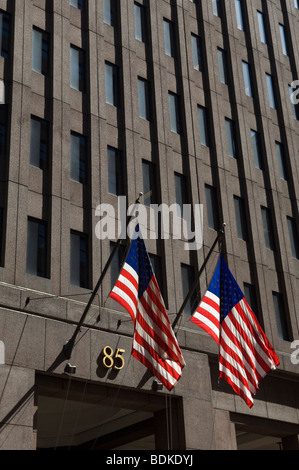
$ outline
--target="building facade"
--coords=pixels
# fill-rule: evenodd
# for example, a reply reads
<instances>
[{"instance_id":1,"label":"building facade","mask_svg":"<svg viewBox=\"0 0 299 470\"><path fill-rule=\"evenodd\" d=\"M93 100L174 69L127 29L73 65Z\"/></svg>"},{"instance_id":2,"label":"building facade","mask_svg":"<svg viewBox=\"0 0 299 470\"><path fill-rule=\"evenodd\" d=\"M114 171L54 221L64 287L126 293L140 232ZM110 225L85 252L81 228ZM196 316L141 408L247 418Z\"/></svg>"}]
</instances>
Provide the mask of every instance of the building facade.
<instances>
[{"instance_id":1,"label":"building facade","mask_svg":"<svg viewBox=\"0 0 299 470\"><path fill-rule=\"evenodd\" d=\"M0 449L98 449L162 450L299 449L299 331L298 290L299 263L298 232L298 122L299 12L297 0L137 0L0 0L1 34L0 76L5 86L5 104L0 105L0 356ZM141 203L203 205L203 246L197 250L185 249L183 237L176 239L171 228L169 238L147 238L146 242L170 318L173 322L222 225L226 223L222 249L229 266L280 359L280 367L263 380L250 410L225 382L217 382L218 350L212 339L190 322L190 316L205 292L218 260L219 246L215 248L202 273L195 294L187 304L175 331L186 362L182 378L169 394L131 354L133 324L128 314L108 296L123 260L124 246L117 251L80 329L70 358L64 355L64 345L71 339L119 235L99 240L100 205L109 204L114 210L107 220L119 222L124 213L118 209L121 195L128 206L134 203L140 192L145 193Z\"/></svg>"}]
</instances>

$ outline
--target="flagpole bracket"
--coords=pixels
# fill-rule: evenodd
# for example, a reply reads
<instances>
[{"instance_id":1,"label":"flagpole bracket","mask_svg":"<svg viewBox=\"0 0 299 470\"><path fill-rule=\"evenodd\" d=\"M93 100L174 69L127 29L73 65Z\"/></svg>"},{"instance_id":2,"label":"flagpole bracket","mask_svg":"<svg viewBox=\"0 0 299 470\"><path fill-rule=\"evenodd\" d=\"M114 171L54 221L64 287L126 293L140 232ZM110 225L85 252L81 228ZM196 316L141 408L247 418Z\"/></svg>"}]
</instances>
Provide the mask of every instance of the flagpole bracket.
<instances>
[{"instance_id":1,"label":"flagpole bracket","mask_svg":"<svg viewBox=\"0 0 299 470\"><path fill-rule=\"evenodd\" d=\"M160 381L156 380L154 380L152 384L152 389L155 391L162 391L163 387L163 385Z\"/></svg>"}]
</instances>

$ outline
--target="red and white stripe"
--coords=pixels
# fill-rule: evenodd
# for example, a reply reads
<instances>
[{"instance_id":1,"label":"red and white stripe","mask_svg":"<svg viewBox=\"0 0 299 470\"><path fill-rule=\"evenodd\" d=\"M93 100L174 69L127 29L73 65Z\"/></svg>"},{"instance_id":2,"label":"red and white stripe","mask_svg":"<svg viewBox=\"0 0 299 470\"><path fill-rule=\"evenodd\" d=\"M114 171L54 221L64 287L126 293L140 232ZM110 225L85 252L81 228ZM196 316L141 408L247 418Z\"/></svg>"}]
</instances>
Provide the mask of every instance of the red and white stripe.
<instances>
[{"instance_id":1,"label":"red and white stripe","mask_svg":"<svg viewBox=\"0 0 299 470\"><path fill-rule=\"evenodd\" d=\"M136 318L137 311L138 291L138 285L139 277L136 272L129 264L125 263L122 269L118 279L109 296L115 300L125 308L131 316L134 323Z\"/></svg>"},{"instance_id":2,"label":"red and white stripe","mask_svg":"<svg viewBox=\"0 0 299 470\"><path fill-rule=\"evenodd\" d=\"M191 321L200 327L204 330L219 344L220 313L220 299L216 295L209 291L207 291L203 299L199 305L196 311L192 316Z\"/></svg>"},{"instance_id":3,"label":"red and white stripe","mask_svg":"<svg viewBox=\"0 0 299 470\"><path fill-rule=\"evenodd\" d=\"M219 376L225 379L232 387L236 393L242 397L250 408L253 406L253 397L258 389L259 383L264 376L271 370L274 370L280 364L276 354L262 330L245 298L243 298L231 311L225 318L221 325L221 330L219 354Z\"/></svg>"},{"instance_id":4,"label":"red and white stripe","mask_svg":"<svg viewBox=\"0 0 299 470\"><path fill-rule=\"evenodd\" d=\"M118 280L111 292L110 296L119 303L130 313L135 325L132 351L132 355L148 368L168 390L172 389L180 378L185 364L184 360L169 320L161 293L159 289L155 275L152 276L147 288L140 299L138 299L138 275L130 266L125 263Z\"/></svg>"}]
</instances>

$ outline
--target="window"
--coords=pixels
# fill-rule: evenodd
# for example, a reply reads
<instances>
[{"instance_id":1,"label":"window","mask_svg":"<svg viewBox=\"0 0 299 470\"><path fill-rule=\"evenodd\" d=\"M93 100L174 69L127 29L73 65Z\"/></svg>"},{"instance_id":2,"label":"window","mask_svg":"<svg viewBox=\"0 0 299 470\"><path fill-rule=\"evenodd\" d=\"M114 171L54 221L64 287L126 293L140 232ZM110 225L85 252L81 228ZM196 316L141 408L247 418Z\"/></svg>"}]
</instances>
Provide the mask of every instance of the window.
<instances>
[{"instance_id":1,"label":"window","mask_svg":"<svg viewBox=\"0 0 299 470\"><path fill-rule=\"evenodd\" d=\"M244 283L244 294L245 298L254 314L258 320L259 321L258 309L257 302L256 293L254 285L246 283Z\"/></svg>"},{"instance_id":2,"label":"window","mask_svg":"<svg viewBox=\"0 0 299 470\"><path fill-rule=\"evenodd\" d=\"M216 16L221 17L221 0L212 0L213 15L214 14Z\"/></svg>"},{"instance_id":3,"label":"window","mask_svg":"<svg viewBox=\"0 0 299 470\"><path fill-rule=\"evenodd\" d=\"M107 147L108 165L108 192L115 195L119 196L124 194L124 166L123 161L122 152L110 146Z\"/></svg>"},{"instance_id":4,"label":"window","mask_svg":"<svg viewBox=\"0 0 299 470\"><path fill-rule=\"evenodd\" d=\"M89 270L88 247L88 240L86 235L75 231L71 231L70 238L70 281L72 285L84 288L88 288L89 282Z\"/></svg>"},{"instance_id":5,"label":"window","mask_svg":"<svg viewBox=\"0 0 299 470\"><path fill-rule=\"evenodd\" d=\"M174 57L175 53L174 38L174 23L164 18L163 20L164 34L164 38L165 54L171 57Z\"/></svg>"},{"instance_id":6,"label":"window","mask_svg":"<svg viewBox=\"0 0 299 470\"><path fill-rule=\"evenodd\" d=\"M6 145L7 125L7 108L5 105L1 105L0 108L0 155L3 159L3 162L6 155L7 145Z\"/></svg>"},{"instance_id":7,"label":"window","mask_svg":"<svg viewBox=\"0 0 299 470\"><path fill-rule=\"evenodd\" d=\"M71 156L70 169L70 173L71 179L77 182L85 183L86 179L86 138L79 134L71 133L71 139L70 152Z\"/></svg>"},{"instance_id":8,"label":"window","mask_svg":"<svg viewBox=\"0 0 299 470\"><path fill-rule=\"evenodd\" d=\"M178 215L179 217L183 217L184 213L183 206L188 203L187 188L187 184L185 175L184 175L176 173L174 175L175 182L175 186L176 204L177 204L179 209L178 211Z\"/></svg>"},{"instance_id":9,"label":"window","mask_svg":"<svg viewBox=\"0 0 299 470\"><path fill-rule=\"evenodd\" d=\"M207 123L207 109L201 106L198 106L198 114L199 128L200 140L201 144L205 146L209 146L208 126Z\"/></svg>"},{"instance_id":10,"label":"window","mask_svg":"<svg viewBox=\"0 0 299 470\"><path fill-rule=\"evenodd\" d=\"M32 70L43 75L47 75L48 71L49 53L49 44L48 34L45 32L34 28L32 34Z\"/></svg>"},{"instance_id":11,"label":"window","mask_svg":"<svg viewBox=\"0 0 299 470\"><path fill-rule=\"evenodd\" d=\"M36 219L32 218L28 218L27 235L27 251L26 272L33 275L45 278L49 277L48 276L48 253L47 230L47 223L43 221Z\"/></svg>"},{"instance_id":12,"label":"window","mask_svg":"<svg viewBox=\"0 0 299 470\"><path fill-rule=\"evenodd\" d=\"M291 106L293 118L297 120L299 120L299 103L295 97L294 92L297 90L290 85L288 85Z\"/></svg>"},{"instance_id":13,"label":"window","mask_svg":"<svg viewBox=\"0 0 299 470\"><path fill-rule=\"evenodd\" d=\"M116 65L106 62L105 65L105 72L106 94L106 103L110 104L114 106L118 106L119 102L118 89L118 70Z\"/></svg>"},{"instance_id":14,"label":"window","mask_svg":"<svg viewBox=\"0 0 299 470\"><path fill-rule=\"evenodd\" d=\"M287 45L285 31L284 25L280 24L279 23L279 28L281 41L283 54L286 56L288 55Z\"/></svg>"},{"instance_id":15,"label":"window","mask_svg":"<svg viewBox=\"0 0 299 470\"><path fill-rule=\"evenodd\" d=\"M116 6L115 4L115 0L103 0L103 17L104 23L105 23L111 26L115 26L116 21L115 18L115 10Z\"/></svg>"},{"instance_id":16,"label":"window","mask_svg":"<svg viewBox=\"0 0 299 470\"><path fill-rule=\"evenodd\" d=\"M6 13L0 12L0 53L2 57L7 58L9 53L10 35L10 18Z\"/></svg>"},{"instance_id":17,"label":"window","mask_svg":"<svg viewBox=\"0 0 299 470\"><path fill-rule=\"evenodd\" d=\"M252 97L252 92L251 81L249 64L247 62L243 61L242 60L243 76L244 78L245 92L247 96Z\"/></svg>"},{"instance_id":18,"label":"window","mask_svg":"<svg viewBox=\"0 0 299 470\"><path fill-rule=\"evenodd\" d=\"M179 100L178 95L177 95L171 92L168 93L169 101L170 122L170 127L172 132L177 133L181 133L180 120Z\"/></svg>"},{"instance_id":19,"label":"window","mask_svg":"<svg viewBox=\"0 0 299 470\"><path fill-rule=\"evenodd\" d=\"M48 122L42 119L31 116L31 127L30 150L30 163L31 165L44 170L47 168L48 161L49 145L49 129Z\"/></svg>"},{"instance_id":20,"label":"window","mask_svg":"<svg viewBox=\"0 0 299 470\"><path fill-rule=\"evenodd\" d=\"M150 91L149 82L146 80L142 78L138 77L138 87L139 109L139 117L146 120L150 120L150 97L149 95Z\"/></svg>"},{"instance_id":21,"label":"window","mask_svg":"<svg viewBox=\"0 0 299 470\"><path fill-rule=\"evenodd\" d=\"M3 266L4 250L4 236L5 238L4 229L4 212L3 208L0 207L0 266Z\"/></svg>"},{"instance_id":22,"label":"window","mask_svg":"<svg viewBox=\"0 0 299 470\"><path fill-rule=\"evenodd\" d=\"M287 170L285 158L284 149L282 144L278 142L275 142L277 159L278 161L278 165L280 176L281 179L286 180L287 180Z\"/></svg>"},{"instance_id":23,"label":"window","mask_svg":"<svg viewBox=\"0 0 299 470\"><path fill-rule=\"evenodd\" d=\"M121 244L120 244L113 257L111 261L110 268L110 272L111 288L112 290L119 276L123 261L124 261L125 250L125 246ZM110 244L110 252L111 254L114 249L116 244L112 242Z\"/></svg>"},{"instance_id":24,"label":"window","mask_svg":"<svg viewBox=\"0 0 299 470\"><path fill-rule=\"evenodd\" d=\"M155 167L153 163L148 161L143 160L142 163L143 186L144 204L144 205L149 206L157 202L156 187L155 171Z\"/></svg>"},{"instance_id":25,"label":"window","mask_svg":"<svg viewBox=\"0 0 299 470\"><path fill-rule=\"evenodd\" d=\"M274 250L274 245L273 228L272 223L271 214L269 209L265 207L261 207L262 215L263 228L264 230L265 244L267 249Z\"/></svg>"},{"instance_id":26,"label":"window","mask_svg":"<svg viewBox=\"0 0 299 470\"><path fill-rule=\"evenodd\" d=\"M182 289L183 293L183 301L185 300L189 292L193 285L194 281L194 270L191 266L183 264L181 264ZM192 295L190 299L188 301L185 307L184 312L185 314L190 315L192 314L195 307L196 307L195 303L196 299L196 290Z\"/></svg>"},{"instance_id":27,"label":"window","mask_svg":"<svg viewBox=\"0 0 299 470\"><path fill-rule=\"evenodd\" d=\"M274 91L272 76L270 74L266 73L266 80L268 92L269 104L271 108L275 109L276 107Z\"/></svg>"},{"instance_id":28,"label":"window","mask_svg":"<svg viewBox=\"0 0 299 470\"><path fill-rule=\"evenodd\" d=\"M246 218L245 206L244 201L242 198L235 196L234 197L235 214L236 218L237 234L239 239L246 241L247 239Z\"/></svg>"},{"instance_id":29,"label":"window","mask_svg":"<svg viewBox=\"0 0 299 470\"><path fill-rule=\"evenodd\" d=\"M83 4L84 6L83 0L70 0L70 5L80 10L83 10Z\"/></svg>"},{"instance_id":30,"label":"window","mask_svg":"<svg viewBox=\"0 0 299 470\"><path fill-rule=\"evenodd\" d=\"M140 4L135 2L134 5L134 9L135 29L135 38L140 41L144 42L145 40L146 35L145 28L145 10L144 6Z\"/></svg>"},{"instance_id":31,"label":"window","mask_svg":"<svg viewBox=\"0 0 299 470\"><path fill-rule=\"evenodd\" d=\"M194 69L199 70L201 70L202 66L201 59L201 44L200 39L197 35L193 34L191 34L192 52L193 61L193 65Z\"/></svg>"},{"instance_id":32,"label":"window","mask_svg":"<svg viewBox=\"0 0 299 470\"><path fill-rule=\"evenodd\" d=\"M235 0L235 4L237 23L237 27L242 31L244 31L243 12L243 9L242 0Z\"/></svg>"},{"instance_id":33,"label":"window","mask_svg":"<svg viewBox=\"0 0 299 470\"><path fill-rule=\"evenodd\" d=\"M294 0L294 7L297 9L299 9L299 1L298 0Z\"/></svg>"},{"instance_id":34,"label":"window","mask_svg":"<svg viewBox=\"0 0 299 470\"><path fill-rule=\"evenodd\" d=\"M265 29L264 16L262 12L258 11L257 10L258 23L259 27L260 39L262 43L267 44L266 32Z\"/></svg>"},{"instance_id":35,"label":"window","mask_svg":"<svg viewBox=\"0 0 299 470\"><path fill-rule=\"evenodd\" d=\"M291 249L292 254L293 258L298 259L299 259L299 249L298 234L296 226L296 222L294 218L290 217L287 216L287 221L290 239Z\"/></svg>"},{"instance_id":36,"label":"window","mask_svg":"<svg viewBox=\"0 0 299 470\"><path fill-rule=\"evenodd\" d=\"M255 167L262 170L263 168L262 145L261 147L261 137L259 133L253 130L251 130L251 136L252 146L253 150Z\"/></svg>"},{"instance_id":37,"label":"window","mask_svg":"<svg viewBox=\"0 0 299 470\"><path fill-rule=\"evenodd\" d=\"M70 84L73 89L80 91L84 91L85 85L85 76L84 55L84 51L74 46L70 46Z\"/></svg>"},{"instance_id":38,"label":"window","mask_svg":"<svg viewBox=\"0 0 299 470\"><path fill-rule=\"evenodd\" d=\"M228 76L227 59L226 52L223 50L219 48L217 49L218 55L218 60L219 74L221 83L226 84L228 84Z\"/></svg>"},{"instance_id":39,"label":"window","mask_svg":"<svg viewBox=\"0 0 299 470\"><path fill-rule=\"evenodd\" d=\"M228 149L228 155L233 158L237 158L237 147L235 131L235 125L233 121L227 118L225 119L226 125L226 130Z\"/></svg>"},{"instance_id":40,"label":"window","mask_svg":"<svg viewBox=\"0 0 299 470\"><path fill-rule=\"evenodd\" d=\"M208 221L208 226L210 229L217 230L219 229L219 217L218 210L217 195L215 187L209 185L205 185L206 204Z\"/></svg>"},{"instance_id":41,"label":"window","mask_svg":"<svg viewBox=\"0 0 299 470\"><path fill-rule=\"evenodd\" d=\"M283 299L281 294L276 292L272 292L275 314L276 322L278 330L278 337L282 340L290 341L289 340L289 336L286 316L285 315L284 304Z\"/></svg>"},{"instance_id":42,"label":"window","mask_svg":"<svg viewBox=\"0 0 299 470\"><path fill-rule=\"evenodd\" d=\"M161 257L158 255L156 255L149 253L149 257L152 265L153 270L157 280L158 285L160 289L165 304L166 306L166 298L164 290L164 286L162 270L162 266Z\"/></svg>"}]
</instances>

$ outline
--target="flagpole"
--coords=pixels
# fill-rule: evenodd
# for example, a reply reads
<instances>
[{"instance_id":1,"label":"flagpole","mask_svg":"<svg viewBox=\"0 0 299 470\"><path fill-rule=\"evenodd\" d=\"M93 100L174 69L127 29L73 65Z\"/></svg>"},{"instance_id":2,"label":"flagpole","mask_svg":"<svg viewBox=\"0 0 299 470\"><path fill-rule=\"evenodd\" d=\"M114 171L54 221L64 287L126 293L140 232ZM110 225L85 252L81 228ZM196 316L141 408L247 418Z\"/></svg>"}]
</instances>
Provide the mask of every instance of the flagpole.
<instances>
[{"instance_id":1,"label":"flagpole","mask_svg":"<svg viewBox=\"0 0 299 470\"><path fill-rule=\"evenodd\" d=\"M75 342L77 336L83 324L88 312L101 285L110 265L115 254L121 243L122 239L119 237L112 251L100 276L88 302L86 306L79 322L71 338L63 347L63 353L66 359L70 359ZM135 204L140 204L140 197L144 194L140 191L139 196L135 202ZM132 216L127 221L126 229L129 224Z\"/></svg>"},{"instance_id":2,"label":"flagpole","mask_svg":"<svg viewBox=\"0 0 299 470\"><path fill-rule=\"evenodd\" d=\"M224 229L226 225L226 223L222 223L222 227L218 232L218 234L213 244L210 249L208 254L204 262L199 271L196 279L193 285L189 291L172 325L173 330L174 329L188 301L191 297L195 290L198 284L201 275L215 247L219 240L223 237L224 233Z\"/></svg>"}]
</instances>

